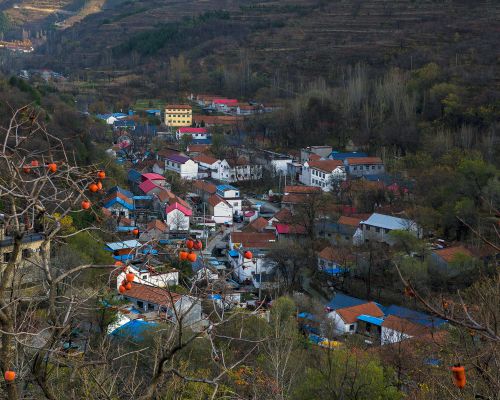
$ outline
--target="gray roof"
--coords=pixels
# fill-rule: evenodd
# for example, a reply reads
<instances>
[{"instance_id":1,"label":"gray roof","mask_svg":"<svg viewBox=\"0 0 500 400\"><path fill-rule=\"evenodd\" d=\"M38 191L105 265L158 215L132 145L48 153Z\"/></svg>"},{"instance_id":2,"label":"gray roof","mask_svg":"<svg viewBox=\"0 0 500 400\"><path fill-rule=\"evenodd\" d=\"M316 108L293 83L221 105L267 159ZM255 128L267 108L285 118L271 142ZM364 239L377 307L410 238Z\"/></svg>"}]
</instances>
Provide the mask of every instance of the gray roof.
<instances>
[{"instance_id":1,"label":"gray roof","mask_svg":"<svg viewBox=\"0 0 500 400\"><path fill-rule=\"evenodd\" d=\"M414 221L382 214L374 213L366 221L362 221L361 224L364 224L381 228L392 230L407 230L416 226L416 224Z\"/></svg>"}]
</instances>

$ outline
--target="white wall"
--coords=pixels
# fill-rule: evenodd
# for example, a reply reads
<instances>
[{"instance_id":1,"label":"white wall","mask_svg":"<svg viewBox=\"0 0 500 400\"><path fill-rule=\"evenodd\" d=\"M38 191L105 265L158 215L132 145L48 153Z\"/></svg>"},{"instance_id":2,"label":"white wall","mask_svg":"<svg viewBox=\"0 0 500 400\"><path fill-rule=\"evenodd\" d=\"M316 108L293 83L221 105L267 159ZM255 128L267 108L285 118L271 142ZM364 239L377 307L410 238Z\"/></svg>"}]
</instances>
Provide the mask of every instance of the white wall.
<instances>
[{"instance_id":1,"label":"white wall","mask_svg":"<svg viewBox=\"0 0 500 400\"><path fill-rule=\"evenodd\" d=\"M175 209L168 213L167 216L167 222L166 222L170 230L188 230L189 228L189 217L184 214L179 210Z\"/></svg>"},{"instance_id":2,"label":"white wall","mask_svg":"<svg viewBox=\"0 0 500 400\"><path fill-rule=\"evenodd\" d=\"M121 216L126 218L130 218L130 214L128 209L117 202L108 208L108 209L112 214L117 216L121 215ZM123 212L123 214L121 214L119 213Z\"/></svg>"},{"instance_id":3,"label":"white wall","mask_svg":"<svg viewBox=\"0 0 500 400\"><path fill-rule=\"evenodd\" d=\"M213 208L213 219L216 223L221 224L228 222L231 222L233 217L233 209L224 202L221 202L214 207Z\"/></svg>"},{"instance_id":4,"label":"white wall","mask_svg":"<svg viewBox=\"0 0 500 400\"><path fill-rule=\"evenodd\" d=\"M283 160L273 160L272 159L271 164L273 167L275 172L285 174L287 174L288 168L288 164L293 162L293 160L291 159L285 159Z\"/></svg>"},{"instance_id":5,"label":"white wall","mask_svg":"<svg viewBox=\"0 0 500 400\"><path fill-rule=\"evenodd\" d=\"M357 323L350 324L346 324L336 311L333 311L328 314L328 319L329 317L332 321L333 327L335 331L335 333L340 334L351 334L355 332L357 328ZM350 325L354 325L354 330L350 330Z\"/></svg>"},{"instance_id":6,"label":"white wall","mask_svg":"<svg viewBox=\"0 0 500 400\"><path fill-rule=\"evenodd\" d=\"M180 166L180 174L182 179L192 180L197 178L198 170L198 164L192 160L189 160Z\"/></svg>"}]
</instances>

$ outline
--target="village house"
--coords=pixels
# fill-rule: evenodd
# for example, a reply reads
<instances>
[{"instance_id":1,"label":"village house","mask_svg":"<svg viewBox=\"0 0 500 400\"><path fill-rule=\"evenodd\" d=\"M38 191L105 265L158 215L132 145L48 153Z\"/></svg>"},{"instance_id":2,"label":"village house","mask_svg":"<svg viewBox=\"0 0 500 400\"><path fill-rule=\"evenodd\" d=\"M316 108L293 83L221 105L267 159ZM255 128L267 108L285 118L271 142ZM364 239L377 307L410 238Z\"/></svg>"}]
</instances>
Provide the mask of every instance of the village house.
<instances>
[{"instance_id":1,"label":"village house","mask_svg":"<svg viewBox=\"0 0 500 400\"><path fill-rule=\"evenodd\" d=\"M238 103L236 106L235 111L237 115L239 115L246 116L255 114L260 112L261 108L257 105L251 105L247 103Z\"/></svg>"},{"instance_id":2,"label":"village house","mask_svg":"<svg viewBox=\"0 0 500 400\"><path fill-rule=\"evenodd\" d=\"M307 232L304 226L296 224L286 224L278 223L273 226L275 227L277 240L298 240L306 237Z\"/></svg>"},{"instance_id":3,"label":"village house","mask_svg":"<svg viewBox=\"0 0 500 400\"><path fill-rule=\"evenodd\" d=\"M243 230L245 232L264 232L269 230L270 229L274 229L271 225L270 227L269 221L262 217L257 217L257 218L250 222Z\"/></svg>"},{"instance_id":4,"label":"village house","mask_svg":"<svg viewBox=\"0 0 500 400\"><path fill-rule=\"evenodd\" d=\"M240 196L240 190L230 185L218 185L216 188L216 194L222 198L229 203L232 208L235 215L240 215L242 212L242 200Z\"/></svg>"},{"instance_id":5,"label":"village house","mask_svg":"<svg viewBox=\"0 0 500 400\"><path fill-rule=\"evenodd\" d=\"M201 154L205 154L209 152L210 150L211 144L195 144L191 143L187 146L186 153L191 157L195 157Z\"/></svg>"},{"instance_id":6,"label":"village house","mask_svg":"<svg viewBox=\"0 0 500 400\"><path fill-rule=\"evenodd\" d=\"M188 135L194 140L207 139L208 137L208 132L206 128L190 127L180 127L176 132L176 140L180 140L183 136Z\"/></svg>"},{"instance_id":7,"label":"village house","mask_svg":"<svg viewBox=\"0 0 500 400\"><path fill-rule=\"evenodd\" d=\"M135 254L141 251L142 244L138 240L132 239L134 240L129 240L117 242L111 242L105 244L105 250L112 252L114 259L118 261L124 261L129 260L134 258Z\"/></svg>"},{"instance_id":8,"label":"village house","mask_svg":"<svg viewBox=\"0 0 500 400\"><path fill-rule=\"evenodd\" d=\"M238 104L238 100L236 99L216 98L218 99L213 99L211 106L214 109L218 111L228 113L230 112L232 108L236 108Z\"/></svg>"},{"instance_id":9,"label":"village house","mask_svg":"<svg viewBox=\"0 0 500 400\"><path fill-rule=\"evenodd\" d=\"M224 159L219 163L217 171L212 173L212 177L215 179L226 182L234 182L252 180L257 180L262 178L262 165L254 164L242 157L231 159Z\"/></svg>"},{"instance_id":10,"label":"village house","mask_svg":"<svg viewBox=\"0 0 500 400\"><path fill-rule=\"evenodd\" d=\"M324 191L330 191L335 184L340 182L346 180L346 175L345 168L342 162L337 160L319 160L317 161L306 161L303 166L302 173L300 180L304 185L316 186L321 188Z\"/></svg>"},{"instance_id":11,"label":"village house","mask_svg":"<svg viewBox=\"0 0 500 400\"><path fill-rule=\"evenodd\" d=\"M337 309L328 313L328 317L332 320L333 329L335 334L339 335L348 334L352 334L356 332L360 320L366 323L371 318L362 318L365 317L371 317L377 319L372 321L377 326L383 321L384 313L380 307L375 302L369 302L361 304Z\"/></svg>"},{"instance_id":12,"label":"village house","mask_svg":"<svg viewBox=\"0 0 500 400\"><path fill-rule=\"evenodd\" d=\"M285 186L284 190L284 194L282 198L281 205L282 208L287 208L293 213L294 209L296 208L310 203L311 199L322 194L322 189L318 186Z\"/></svg>"},{"instance_id":13,"label":"village house","mask_svg":"<svg viewBox=\"0 0 500 400\"><path fill-rule=\"evenodd\" d=\"M465 247L461 245L454 245L456 246L447 247L440 249L436 249L432 251L431 256L431 263L440 268L446 270L455 263L456 267L462 263L467 263L471 261L474 256L472 252Z\"/></svg>"},{"instance_id":14,"label":"village house","mask_svg":"<svg viewBox=\"0 0 500 400\"><path fill-rule=\"evenodd\" d=\"M346 269L348 263L352 258L347 252L340 249L327 246L322 251L318 253L318 269L321 271L325 271L331 275L335 275L342 272Z\"/></svg>"},{"instance_id":15,"label":"village house","mask_svg":"<svg viewBox=\"0 0 500 400\"><path fill-rule=\"evenodd\" d=\"M121 217L130 218L135 208L134 205L133 196L129 197L121 190L116 190L107 196L103 201L103 207L109 210L113 216ZM129 191L127 194L131 194Z\"/></svg>"},{"instance_id":16,"label":"village house","mask_svg":"<svg viewBox=\"0 0 500 400\"><path fill-rule=\"evenodd\" d=\"M189 326L202 320L202 314L201 301L195 297L174 293L164 288L159 288L152 286L139 284L134 282L131 289L126 292L122 297L131 302L140 310L144 312L157 312L160 318L164 318L168 321L179 322L184 325Z\"/></svg>"},{"instance_id":17,"label":"village house","mask_svg":"<svg viewBox=\"0 0 500 400\"><path fill-rule=\"evenodd\" d=\"M170 171L176 172L183 179L189 180L196 179L198 174L198 164L189 158L185 156L173 154L165 157L165 170Z\"/></svg>"},{"instance_id":18,"label":"village house","mask_svg":"<svg viewBox=\"0 0 500 400\"><path fill-rule=\"evenodd\" d=\"M198 168L200 172L205 170L208 174L208 176L212 176L213 173L218 171L218 168L221 161L211 156L202 153L193 158L193 161L197 163L199 167Z\"/></svg>"},{"instance_id":19,"label":"village house","mask_svg":"<svg viewBox=\"0 0 500 400\"><path fill-rule=\"evenodd\" d=\"M154 219L147 224L146 229L140 234L139 241L144 242L157 241L161 239L165 239L168 232L168 228L166 224L162 221L158 219Z\"/></svg>"},{"instance_id":20,"label":"village house","mask_svg":"<svg viewBox=\"0 0 500 400\"><path fill-rule=\"evenodd\" d=\"M394 240L390 235L390 231L400 230L410 232L418 238L421 238L423 234L422 228L414 221L407 219L401 218L375 213L374 213L366 220L360 222L360 226L354 236L354 240L355 244L366 243L372 241L394 245Z\"/></svg>"},{"instance_id":21,"label":"village house","mask_svg":"<svg viewBox=\"0 0 500 400\"><path fill-rule=\"evenodd\" d=\"M268 278L274 274L276 268L275 264L266 258L266 256L271 246L277 241L274 233L259 233L231 232L229 239L229 246L230 250L228 254L233 269L233 273L240 283L252 284L257 288L264 288L260 283L265 281L269 286L270 282ZM246 259L244 256L245 251L252 251L252 259Z\"/></svg>"},{"instance_id":22,"label":"village house","mask_svg":"<svg viewBox=\"0 0 500 400\"><path fill-rule=\"evenodd\" d=\"M194 115L193 119L195 126L200 127L206 127L219 126L225 128L225 130L234 128L240 126L242 123L244 118L243 116L229 115Z\"/></svg>"},{"instance_id":23,"label":"village house","mask_svg":"<svg viewBox=\"0 0 500 400\"><path fill-rule=\"evenodd\" d=\"M32 267L35 265L42 265L40 251L45 238L43 233L29 231L24 233L20 245L21 250L20 269L17 274L16 279L23 279L24 282L38 279L39 274L43 271ZM0 214L0 266L5 269L5 264L11 260L14 249L15 239L9 233L9 229L5 225L4 216ZM47 251L50 253L50 243L48 243Z\"/></svg>"},{"instance_id":24,"label":"village house","mask_svg":"<svg viewBox=\"0 0 500 400\"><path fill-rule=\"evenodd\" d=\"M363 152L355 152L357 151L351 152L344 152L332 151L328 157L329 159L338 160L344 162L346 158L353 158L368 157L368 154Z\"/></svg>"},{"instance_id":25,"label":"village house","mask_svg":"<svg viewBox=\"0 0 500 400\"><path fill-rule=\"evenodd\" d=\"M277 224L277 223L281 223L285 224L290 223L293 221L293 216L291 212L288 208L282 208L282 209L275 213L269 220L269 224L273 226Z\"/></svg>"},{"instance_id":26,"label":"village house","mask_svg":"<svg viewBox=\"0 0 500 400\"><path fill-rule=\"evenodd\" d=\"M330 146L309 146L311 147L302 148L300 151L300 161L302 164L309 160L310 160L310 156L314 154L314 155L318 156L318 160L320 158L326 159L332 152L332 147Z\"/></svg>"},{"instance_id":27,"label":"village house","mask_svg":"<svg viewBox=\"0 0 500 400\"><path fill-rule=\"evenodd\" d=\"M359 177L367 175L379 175L384 173L385 169L383 161L378 157L356 157L352 158L346 158L344 161L346 171L350 175Z\"/></svg>"},{"instance_id":28,"label":"village house","mask_svg":"<svg viewBox=\"0 0 500 400\"><path fill-rule=\"evenodd\" d=\"M189 231L190 222L190 218L192 215L192 210L186 206L188 204L182 204L178 201L174 201L166 207L165 214L166 212L166 223L168 227L170 232L182 232Z\"/></svg>"},{"instance_id":29,"label":"village house","mask_svg":"<svg viewBox=\"0 0 500 400\"><path fill-rule=\"evenodd\" d=\"M267 150L260 150L253 155L252 154L252 159L258 164L260 164L274 175L288 175L288 165L293 162L293 157L286 154L283 154Z\"/></svg>"},{"instance_id":30,"label":"village house","mask_svg":"<svg viewBox=\"0 0 500 400\"><path fill-rule=\"evenodd\" d=\"M209 213L212 217L213 221L218 224L232 223L234 210L230 204L223 198L216 194L214 194L208 198L208 209Z\"/></svg>"},{"instance_id":31,"label":"village house","mask_svg":"<svg viewBox=\"0 0 500 400\"><path fill-rule=\"evenodd\" d=\"M380 337L381 345L391 344L400 342L404 340L430 333L430 329L394 315L389 315L384 320L381 326L381 333Z\"/></svg>"},{"instance_id":32,"label":"village house","mask_svg":"<svg viewBox=\"0 0 500 400\"><path fill-rule=\"evenodd\" d=\"M192 107L189 105L175 104L165 106L165 117L164 122L167 127L188 127L192 125Z\"/></svg>"},{"instance_id":33,"label":"village house","mask_svg":"<svg viewBox=\"0 0 500 400\"><path fill-rule=\"evenodd\" d=\"M326 218L319 218L315 225L315 229L318 236L326 239L336 245L348 245L353 244L353 238L362 220L367 218L371 215L355 215L347 216L343 215L336 221Z\"/></svg>"},{"instance_id":34,"label":"village house","mask_svg":"<svg viewBox=\"0 0 500 400\"><path fill-rule=\"evenodd\" d=\"M202 201L206 203L210 197L216 193L217 189L216 185L213 184L209 182L202 180L194 180L193 183L192 189L202 200Z\"/></svg>"}]
</instances>

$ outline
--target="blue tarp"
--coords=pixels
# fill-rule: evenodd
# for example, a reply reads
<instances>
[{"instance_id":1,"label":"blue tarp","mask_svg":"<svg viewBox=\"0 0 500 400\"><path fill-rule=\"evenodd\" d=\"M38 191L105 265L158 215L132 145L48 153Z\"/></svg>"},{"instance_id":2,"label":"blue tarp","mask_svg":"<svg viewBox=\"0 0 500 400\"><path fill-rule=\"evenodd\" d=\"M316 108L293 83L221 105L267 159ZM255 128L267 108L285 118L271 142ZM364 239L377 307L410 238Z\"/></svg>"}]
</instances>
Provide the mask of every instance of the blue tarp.
<instances>
[{"instance_id":1,"label":"blue tarp","mask_svg":"<svg viewBox=\"0 0 500 400\"><path fill-rule=\"evenodd\" d=\"M118 337L132 339L135 341L140 341L144 340L143 335L159 324L152 322L148 322L141 320L136 319L129 322L121 326L113 331L111 335Z\"/></svg>"},{"instance_id":2,"label":"blue tarp","mask_svg":"<svg viewBox=\"0 0 500 400\"><path fill-rule=\"evenodd\" d=\"M381 326L384 320L383 318L379 318L368 315L364 315L364 314L357 317L358 320L366 322L372 324L372 325Z\"/></svg>"},{"instance_id":3,"label":"blue tarp","mask_svg":"<svg viewBox=\"0 0 500 400\"><path fill-rule=\"evenodd\" d=\"M116 197L114 198L113 198L103 205L104 208L109 208L112 206L117 203L129 210L134 210L134 208L133 204L130 204L125 201L121 198L120 197Z\"/></svg>"},{"instance_id":4,"label":"blue tarp","mask_svg":"<svg viewBox=\"0 0 500 400\"><path fill-rule=\"evenodd\" d=\"M230 250L229 252L229 256L232 257L239 257L239 252L236 250Z\"/></svg>"},{"instance_id":5,"label":"blue tarp","mask_svg":"<svg viewBox=\"0 0 500 400\"><path fill-rule=\"evenodd\" d=\"M118 232L129 232L137 228L134 226L118 226L116 230Z\"/></svg>"},{"instance_id":6,"label":"blue tarp","mask_svg":"<svg viewBox=\"0 0 500 400\"><path fill-rule=\"evenodd\" d=\"M114 259L118 261L124 261L135 258L133 254L127 254L129 255L125 255L113 256Z\"/></svg>"},{"instance_id":7,"label":"blue tarp","mask_svg":"<svg viewBox=\"0 0 500 400\"><path fill-rule=\"evenodd\" d=\"M146 195L142 196L132 196L133 200L152 200L152 196L149 196Z\"/></svg>"},{"instance_id":8,"label":"blue tarp","mask_svg":"<svg viewBox=\"0 0 500 400\"><path fill-rule=\"evenodd\" d=\"M213 294L215 295L210 295L209 294L208 299L215 300L222 300L222 296L219 294Z\"/></svg>"},{"instance_id":9,"label":"blue tarp","mask_svg":"<svg viewBox=\"0 0 500 400\"><path fill-rule=\"evenodd\" d=\"M111 251L121 250L128 249L135 249L133 248L141 247L141 243L136 240L129 240L125 241L119 242L106 243L106 250Z\"/></svg>"},{"instance_id":10,"label":"blue tarp","mask_svg":"<svg viewBox=\"0 0 500 400\"><path fill-rule=\"evenodd\" d=\"M326 273L329 275L336 276L341 274L342 272L343 274L344 269L340 268L327 268L322 271Z\"/></svg>"}]
</instances>

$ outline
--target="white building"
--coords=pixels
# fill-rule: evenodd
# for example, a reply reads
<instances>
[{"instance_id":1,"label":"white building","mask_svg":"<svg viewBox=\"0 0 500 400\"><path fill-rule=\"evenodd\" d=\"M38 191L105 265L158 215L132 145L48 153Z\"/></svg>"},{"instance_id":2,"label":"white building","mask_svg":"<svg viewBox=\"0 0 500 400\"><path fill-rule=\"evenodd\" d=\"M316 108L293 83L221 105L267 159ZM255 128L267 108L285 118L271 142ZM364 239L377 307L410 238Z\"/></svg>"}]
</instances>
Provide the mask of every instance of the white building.
<instances>
[{"instance_id":1,"label":"white building","mask_svg":"<svg viewBox=\"0 0 500 400\"><path fill-rule=\"evenodd\" d=\"M330 312L328 316L332 321L334 332L339 335L346 334L351 334L356 332L358 323L358 317L364 315L377 318L382 318L384 315L383 311L373 302L369 302L349 307L340 308Z\"/></svg>"},{"instance_id":2,"label":"white building","mask_svg":"<svg viewBox=\"0 0 500 400\"><path fill-rule=\"evenodd\" d=\"M330 191L332 188L332 183L344 181L346 180L346 173L344 165L340 160L319 160L317 161L305 161L300 178L300 180L304 185L320 187L324 191Z\"/></svg>"},{"instance_id":3,"label":"white building","mask_svg":"<svg viewBox=\"0 0 500 400\"><path fill-rule=\"evenodd\" d=\"M240 191L236 188L230 185L218 185L216 188L216 194L225 200L232 208L235 215L238 215L242 213L242 200L240 196Z\"/></svg>"},{"instance_id":4,"label":"white building","mask_svg":"<svg viewBox=\"0 0 500 400\"><path fill-rule=\"evenodd\" d=\"M173 154L165 157L165 170L175 172L179 174L182 179L191 180L197 178L198 172L198 164L189 158L178 154Z\"/></svg>"},{"instance_id":5,"label":"white building","mask_svg":"<svg viewBox=\"0 0 500 400\"><path fill-rule=\"evenodd\" d=\"M416 324L410 321L393 315L388 315L382 323L381 334L381 345L396 343L417 336L425 334L430 332L430 329L424 326Z\"/></svg>"},{"instance_id":6,"label":"white building","mask_svg":"<svg viewBox=\"0 0 500 400\"><path fill-rule=\"evenodd\" d=\"M396 230L406 231L411 233L420 239L423 234L422 228L414 221L408 219L400 218L382 214L374 213L365 221L361 221L359 230L355 234L357 241L363 243L371 241L386 243L390 245L394 245L394 239L389 234L391 231Z\"/></svg>"},{"instance_id":7,"label":"white building","mask_svg":"<svg viewBox=\"0 0 500 400\"><path fill-rule=\"evenodd\" d=\"M206 128L186 127L180 127L176 132L176 136L177 140L180 140L183 136L188 135L192 137L192 139L198 140L199 139L207 139L208 137L208 132Z\"/></svg>"},{"instance_id":8,"label":"white building","mask_svg":"<svg viewBox=\"0 0 500 400\"><path fill-rule=\"evenodd\" d=\"M177 202L172 202L165 210L167 218L167 225L170 231L188 231L190 224L190 218L192 214L192 210L181 204Z\"/></svg>"},{"instance_id":9,"label":"white building","mask_svg":"<svg viewBox=\"0 0 500 400\"><path fill-rule=\"evenodd\" d=\"M222 160L218 166L218 169L212 175L213 178L225 182L234 182L252 180L257 180L262 178L262 165L252 164L242 158L235 160Z\"/></svg>"},{"instance_id":10,"label":"white building","mask_svg":"<svg viewBox=\"0 0 500 400\"><path fill-rule=\"evenodd\" d=\"M208 200L209 212L213 219L215 223L219 224L232 223L233 217L234 212L232 206L224 199L218 195L214 193Z\"/></svg>"}]
</instances>

